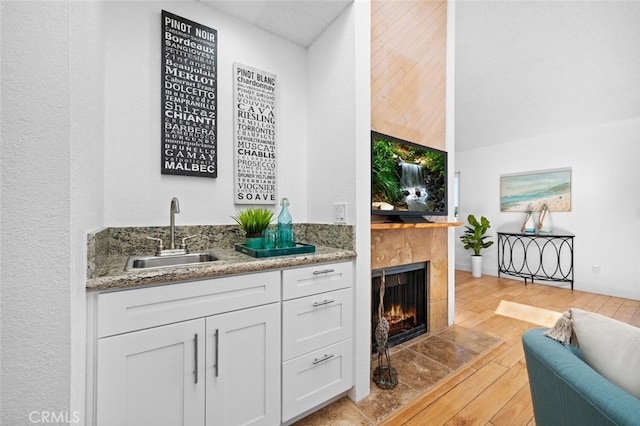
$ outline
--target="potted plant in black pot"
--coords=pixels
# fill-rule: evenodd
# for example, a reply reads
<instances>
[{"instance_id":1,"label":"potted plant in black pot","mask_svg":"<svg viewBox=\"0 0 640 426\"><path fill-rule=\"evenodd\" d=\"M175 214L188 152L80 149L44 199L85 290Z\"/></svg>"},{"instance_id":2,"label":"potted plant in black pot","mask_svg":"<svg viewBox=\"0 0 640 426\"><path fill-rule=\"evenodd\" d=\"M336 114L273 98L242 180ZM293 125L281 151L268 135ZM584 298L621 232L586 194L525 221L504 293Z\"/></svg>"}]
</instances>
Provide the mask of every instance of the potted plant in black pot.
<instances>
[{"instance_id":1,"label":"potted plant in black pot","mask_svg":"<svg viewBox=\"0 0 640 426\"><path fill-rule=\"evenodd\" d=\"M482 261L481 250L489 247L495 242L486 240L491 237L486 234L490 226L490 222L486 217L482 216L479 221L471 214L467 218L468 224L465 228L464 234L460 237L465 249L472 249L474 253L471 257L472 265L472 277L482 277Z\"/></svg>"},{"instance_id":2,"label":"potted plant in black pot","mask_svg":"<svg viewBox=\"0 0 640 426\"><path fill-rule=\"evenodd\" d=\"M245 246L256 249L261 249L263 244L263 232L270 224L273 218L273 212L264 208L250 208L239 212L236 216L232 216L241 229L246 233Z\"/></svg>"}]
</instances>

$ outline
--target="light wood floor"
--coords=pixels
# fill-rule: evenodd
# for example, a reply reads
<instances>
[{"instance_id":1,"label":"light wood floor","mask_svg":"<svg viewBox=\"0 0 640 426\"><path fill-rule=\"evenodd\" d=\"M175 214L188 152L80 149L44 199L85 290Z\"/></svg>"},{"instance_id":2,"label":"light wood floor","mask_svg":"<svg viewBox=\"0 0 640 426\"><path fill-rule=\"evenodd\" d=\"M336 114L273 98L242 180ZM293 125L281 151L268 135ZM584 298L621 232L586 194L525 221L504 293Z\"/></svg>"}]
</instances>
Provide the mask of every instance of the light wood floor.
<instances>
[{"instance_id":1,"label":"light wood floor","mask_svg":"<svg viewBox=\"0 0 640 426\"><path fill-rule=\"evenodd\" d=\"M572 307L599 313L633 325L640 327L640 302L541 284L524 285L523 281L487 276L480 278L472 278L469 272L456 271L456 325L480 331L503 340L502 344L475 362L465 367L443 382L387 419L383 425L489 425L502 426L535 425L524 356L520 338L527 329L541 326L526 321L496 314L495 310L503 300L559 312L563 312Z\"/></svg>"}]
</instances>

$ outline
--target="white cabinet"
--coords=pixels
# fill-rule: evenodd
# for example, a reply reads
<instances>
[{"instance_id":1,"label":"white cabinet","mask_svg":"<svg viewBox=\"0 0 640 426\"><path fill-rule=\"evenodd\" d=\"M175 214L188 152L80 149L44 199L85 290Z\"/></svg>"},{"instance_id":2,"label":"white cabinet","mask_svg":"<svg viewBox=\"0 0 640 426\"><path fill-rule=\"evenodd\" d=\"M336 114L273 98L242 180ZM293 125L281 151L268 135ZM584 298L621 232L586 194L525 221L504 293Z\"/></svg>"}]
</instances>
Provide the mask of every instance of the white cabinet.
<instances>
[{"instance_id":1,"label":"white cabinet","mask_svg":"<svg viewBox=\"0 0 640 426\"><path fill-rule=\"evenodd\" d=\"M204 385L205 325L204 320L194 320L101 339L98 343L98 357L100 361L97 366L97 425L142 425L147 424L172 426L181 425L204 425Z\"/></svg>"},{"instance_id":2,"label":"white cabinet","mask_svg":"<svg viewBox=\"0 0 640 426\"><path fill-rule=\"evenodd\" d=\"M282 337L283 341L282 370L282 420L288 421L338 395L349 389L353 384L353 315L351 262L313 266L283 271L283 314Z\"/></svg>"},{"instance_id":3,"label":"white cabinet","mask_svg":"<svg viewBox=\"0 0 640 426\"><path fill-rule=\"evenodd\" d=\"M106 426L143 425L178 426L275 425L289 421L343 393L353 386L353 294L352 265L350 261L165 285L90 294L88 308L93 344L88 347L89 366L88 425Z\"/></svg>"},{"instance_id":4,"label":"white cabinet","mask_svg":"<svg viewBox=\"0 0 640 426\"><path fill-rule=\"evenodd\" d=\"M280 373L279 369L280 355L280 304L268 305L210 317L206 319L207 348L206 399L206 426L231 425L278 425L280 420Z\"/></svg>"},{"instance_id":5,"label":"white cabinet","mask_svg":"<svg viewBox=\"0 0 640 426\"><path fill-rule=\"evenodd\" d=\"M281 351L280 272L273 272L99 294L96 303L97 329L95 418L97 426L182 425L274 425L280 423L280 355Z\"/></svg>"}]
</instances>

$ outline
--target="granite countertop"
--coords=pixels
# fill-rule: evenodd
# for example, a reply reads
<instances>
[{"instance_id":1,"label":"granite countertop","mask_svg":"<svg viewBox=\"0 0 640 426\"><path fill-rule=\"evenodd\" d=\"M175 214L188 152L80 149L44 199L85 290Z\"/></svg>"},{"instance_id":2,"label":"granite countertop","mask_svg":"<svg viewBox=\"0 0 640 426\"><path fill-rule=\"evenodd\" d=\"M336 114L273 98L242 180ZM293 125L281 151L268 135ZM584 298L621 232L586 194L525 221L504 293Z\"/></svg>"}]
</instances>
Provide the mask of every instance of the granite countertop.
<instances>
[{"instance_id":1,"label":"granite countertop","mask_svg":"<svg viewBox=\"0 0 640 426\"><path fill-rule=\"evenodd\" d=\"M128 256L111 256L106 259L94 278L87 279L86 290L97 290L138 287L142 286L192 280L196 280L236 274L240 274L307 265L311 264L354 259L357 254L351 250L338 249L324 246L316 246L316 252L308 253L260 258L255 258L227 248L215 248L211 250L223 260L205 264L177 266L126 272L124 268Z\"/></svg>"},{"instance_id":2,"label":"granite countertop","mask_svg":"<svg viewBox=\"0 0 640 426\"><path fill-rule=\"evenodd\" d=\"M87 278L86 287L88 291L132 288L153 285L213 278L223 276L289 268L320 263L347 261L356 258L353 226L318 224L295 224L294 229L299 240L316 246L316 252L257 258L235 251L235 244L244 241L244 236L239 234L237 226L221 225L205 225L185 227L176 227L177 236L197 235L191 247L192 252L212 252L222 259L220 261L133 271L124 270L129 255L152 255L153 244L149 245L148 236L167 238L169 229L165 227L137 227L107 228L88 234L87 243Z\"/></svg>"},{"instance_id":3,"label":"granite countertop","mask_svg":"<svg viewBox=\"0 0 640 426\"><path fill-rule=\"evenodd\" d=\"M198 280L236 274L242 274L322 263L351 260L357 257L351 239L353 231L350 227L335 227L324 225L307 225L306 229L301 227L296 235L306 234L308 243L316 245L315 253L307 253L259 258L255 258L235 250L234 238L220 237L229 234L228 230L218 226L212 231L195 230L206 235L216 236L204 242L202 247L194 247L193 252L209 251L217 255L221 260L214 262L132 271L124 271L125 265L129 254L149 255L147 246L145 251L140 245L130 249L130 241L146 241L137 234L154 235L154 229L111 228L89 235L89 264L86 285L88 291L131 288L185 281ZM189 230L185 235L194 234L193 230ZM336 243L336 248L325 243Z\"/></svg>"}]
</instances>

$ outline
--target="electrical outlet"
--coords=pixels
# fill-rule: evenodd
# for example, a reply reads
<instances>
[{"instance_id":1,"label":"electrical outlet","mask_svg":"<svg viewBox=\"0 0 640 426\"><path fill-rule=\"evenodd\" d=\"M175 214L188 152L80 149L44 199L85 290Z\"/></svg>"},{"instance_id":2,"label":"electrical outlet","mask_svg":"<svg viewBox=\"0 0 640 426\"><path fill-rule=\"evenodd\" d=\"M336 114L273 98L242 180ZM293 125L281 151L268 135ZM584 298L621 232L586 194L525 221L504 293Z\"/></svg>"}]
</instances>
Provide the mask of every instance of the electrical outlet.
<instances>
[{"instance_id":1,"label":"electrical outlet","mask_svg":"<svg viewBox=\"0 0 640 426\"><path fill-rule=\"evenodd\" d=\"M333 207L333 218L334 224L346 224L346 212L347 204L345 203L335 203Z\"/></svg>"},{"instance_id":2,"label":"electrical outlet","mask_svg":"<svg viewBox=\"0 0 640 426\"><path fill-rule=\"evenodd\" d=\"M597 274L598 273L600 272L600 265L598 264L593 264L592 268L592 272Z\"/></svg>"}]
</instances>

